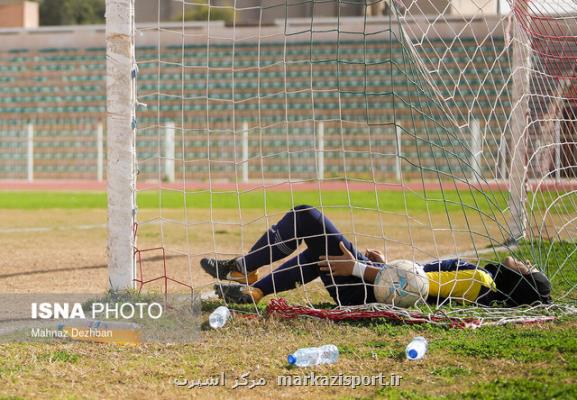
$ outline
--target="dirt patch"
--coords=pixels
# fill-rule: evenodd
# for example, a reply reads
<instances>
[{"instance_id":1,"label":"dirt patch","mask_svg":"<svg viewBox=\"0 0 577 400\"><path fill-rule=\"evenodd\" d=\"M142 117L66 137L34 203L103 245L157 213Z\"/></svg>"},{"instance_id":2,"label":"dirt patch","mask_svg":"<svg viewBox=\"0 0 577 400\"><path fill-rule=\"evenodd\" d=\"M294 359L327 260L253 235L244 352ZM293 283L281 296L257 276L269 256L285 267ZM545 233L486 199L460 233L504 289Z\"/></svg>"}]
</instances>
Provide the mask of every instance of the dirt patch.
<instances>
[{"instance_id":1,"label":"dirt patch","mask_svg":"<svg viewBox=\"0 0 577 400\"><path fill-rule=\"evenodd\" d=\"M43 211L0 210L0 232L4 256L0 258L0 291L5 292L103 292L107 286L106 255L106 210L58 210ZM142 210L139 215L138 248L145 249L162 246L166 249L168 276L196 287L206 287L213 283L213 279L201 271L198 262L203 256L232 257L248 251L257 238L284 214L279 211L266 213L262 210ZM403 215L367 210L352 210L330 209L326 212L343 233L362 251L367 247L383 249L388 259L405 258L427 260L486 247L493 240L502 240L502 230L497 223L490 225L480 218L461 215ZM143 273L145 280L163 275L161 252L144 253ZM261 274L269 272L274 266L262 267ZM172 284L170 290L183 290L179 285ZM160 285L150 284L149 288L154 289Z\"/></svg>"}]
</instances>

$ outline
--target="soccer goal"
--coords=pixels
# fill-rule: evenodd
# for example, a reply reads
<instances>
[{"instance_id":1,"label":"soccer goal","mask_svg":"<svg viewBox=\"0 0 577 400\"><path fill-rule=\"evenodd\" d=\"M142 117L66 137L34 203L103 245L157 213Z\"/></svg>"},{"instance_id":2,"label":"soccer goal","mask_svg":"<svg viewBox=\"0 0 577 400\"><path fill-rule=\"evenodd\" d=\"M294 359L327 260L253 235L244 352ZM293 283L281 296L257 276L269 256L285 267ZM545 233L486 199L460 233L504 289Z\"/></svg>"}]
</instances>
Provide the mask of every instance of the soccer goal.
<instances>
[{"instance_id":1,"label":"soccer goal","mask_svg":"<svg viewBox=\"0 0 577 400\"><path fill-rule=\"evenodd\" d=\"M266 293L273 300L271 310L284 315L308 314L336 318L377 315L406 320L436 322L473 320L483 322L529 321L575 311L577 268L577 6L573 0L511 0L253 1L203 0L146 2L149 22L135 23L135 0L107 0L108 181L109 211L109 274L111 287L174 291L193 290L209 299L226 277L216 280L200 267L201 258L236 259L251 252L252 245L288 211L306 203L328 217L357 250L379 249L387 265L399 258L423 265L433 260L459 259L478 272L511 256L542 271L551 282L553 303L518 307L480 306L472 296L428 296L409 309L374 303L348 307L328 295L322 283L308 272L318 265L298 259L290 266L301 273L289 292L274 279ZM285 261L273 256L274 238L269 240L270 261L257 270L260 278L276 274ZM457 286L463 278L456 275L442 284ZM242 310L263 311L255 301ZM325 302L340 308L328 311Z\"/></svg>"}]
</instances>

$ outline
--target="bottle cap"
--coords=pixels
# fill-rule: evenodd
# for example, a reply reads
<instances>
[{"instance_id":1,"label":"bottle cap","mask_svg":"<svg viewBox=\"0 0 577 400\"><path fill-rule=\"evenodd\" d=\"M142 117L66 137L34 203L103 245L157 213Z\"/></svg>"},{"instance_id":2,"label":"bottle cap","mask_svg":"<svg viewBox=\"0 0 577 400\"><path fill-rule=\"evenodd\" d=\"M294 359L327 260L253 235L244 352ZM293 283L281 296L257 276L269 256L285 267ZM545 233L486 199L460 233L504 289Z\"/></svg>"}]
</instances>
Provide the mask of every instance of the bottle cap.
<instances>
[{"instance_id":1,"label":"bottle cap","mask_svg":"<svg viewBox=\"0 0 577 400\"><path fill-rule=\"evenodd\" d=\"M418 352L414 349L410 349L407 353L408 358L413 359L414 359L418 356Z\"/></svg>"},{"instance_id":2,"label":"bottle cap","mask_svg":"<svg viewBox=\"0 0 577 400\"><path fill-rule=\"evenodd\" d=\"M289 354L287 358L288 362L290 365L294 365L296 362L296 357L294 355L290 354Z\"/></svg>"}]
</instances>

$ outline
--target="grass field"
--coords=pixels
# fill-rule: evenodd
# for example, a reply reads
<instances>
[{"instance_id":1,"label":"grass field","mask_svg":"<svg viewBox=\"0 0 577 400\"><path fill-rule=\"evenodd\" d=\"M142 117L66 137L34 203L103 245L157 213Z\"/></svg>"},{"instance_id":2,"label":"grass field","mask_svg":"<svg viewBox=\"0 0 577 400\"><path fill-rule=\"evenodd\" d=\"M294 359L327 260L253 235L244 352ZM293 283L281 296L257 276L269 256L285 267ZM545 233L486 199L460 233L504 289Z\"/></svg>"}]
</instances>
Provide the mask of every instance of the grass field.
<instances>
[{"instance_id":1,"label":"grass field","mask_svg":"<svg viewBox=\"0 0 577 400\"><path fill-rule=\"evenodd\" d=\"M288 321L262 318L249 319L238 316L220 331L203 328L196 342L185 345L146 344L137 347L75 343L43 344L12 343L0 345L0 399L37 398L79 399L84 398L200 398L204 399L245 398L253 399L280 398L303 399L315 398L436 399L577 399L577 320L565 317L550 323L482 328L475 330L452 330L439 327L398 325L382 320L347 323L336 323L306 319ZM106 289L106 230L105 195L101 193L42 193L4 192L0 194L0 230L5 256L0 261L0 288L3 292ZM388 213L403 213L409 209L411 221L417 221L409 232L426 254L429 245L452 250L468 236L444 237L444 225L448 218L457 230L466 226L459 207L445 205L439 192L428 193L429 202L416 194L406 197L397 192L379 194L379 208L386 211L387 250L393 257L408 243L402 228L407 222L407 214L396 218ZM260 233L266 221L262 219L263 194L249 192L240 196L243 215L238 216L239 196L229 193L213 196L201 192L190 195L187 201L191 217L207 223L206 211L211 204L219 223L215 231L215 253L238 252L240 237L248 244ZM570 293L565 300L575 302L576 262L574 241L551 245L544 241L537 250L526 244L518 252L530 258L540 253L550 267L556 293ZM312 372L318 375L401 375L400 387L285 387L277 385L278 375L303 375ZM342 354L338 364L303 370L288 368L285 357L298 347L335 343ZM294 193L268 193L266 204L271 214L280 214L291 204L303 203L339 206L348 204L349 197L341 194ZM355 229L348 227L349 213L336 207L328 211L345 231L365 231L371 234L357 240L367 246L383 245L383 240L374 239L380 232L370 230L375 221L375 213L355 213ZM405 346L416 335L426 336L430 344L426 359L416 362L405 361L402 354ZM188 389L174 385L174 379L207 379L223 372L227 377L226 387ZM162 198L165 219L181 218L182 192L164 192ZM154 221L159 193L146 193L138 199L142 217ZM262 387L232 389L233 380L247 371L253 379L264 378L268 383ZM351 203L357 207L374 208L376 194L359 192L350 195ZM143 242L152 245L159 240L158 225L151 224L143 229ZM168 223L163 234L175 242L175 249L186 244L182 235ZM449 191L444 197L490 210L472 195L460 197ZM203 230L194 228L187 240L203 241ZM481 231L484 219L467 219L469 226ZM210 302L203 307L203 320L217 304ZM204 251L199 247L190 251L195 257ZM198 275L199 282L209 282L205 276ZM289 293L289 299L298 299L298 293ZM488 242L479 235L479 244ZM317 301L327 301L321 294Z\"/></svg>"},{"instance_id":2,"label":"grass field","mask_svg":"<svg viewBox=\"0 0 577 400\"><path fill-rule=\"evenodd\" d=\"M205 209L211 207L219 209L263 209L265 206L273 210L288 210L293 204L306 204L330 206L351 206L363 208L377 208L389 211L403 211L407 208L413 211L443 212L446 207L454 211L462 204L485 211L494 204L500 208L505 205L502 192L495 192L488 195L477 192L466 191L458 193L454 191L442 192L438 190L423 192L402 192L398 191L382 192L359 191L355 192L333 191L320 192L314 191L289 192L285 191L248 191L238 193L234 191L209 192L205 191L191 191L184 194L180 191L172 190L155 191L147 190L139 193L137 197L139 207L156 209L161 206L168 209L183 208L185 204L191 208ZM0 196L0 209L42 209L51 208L74 209L102 209L107 207L106 194L101 192L34 192L32 196L25 192L3 192Z\"/></svg>"},{"instance_id":3,"label":"grass field","mask_svg":"<svg viewBox=\"0 0 577 400\"><path fill-rule=\"evenodd\" d=\"M242 192L230 191L213 192L203 191L189 191L185 194L181 191L167 189L162 191L150 190L139 192L137 199L139 208L166 208L171 209L185 207L203 209L212 207L219 209L261 209L265 208L286 210L295 204L310 204L316 206L349 206L363 208L370 208L396 212L403 211L440 213L460 211L462 208L484 212L495 210L503 210L507 205L507 193L499 191L483 192L476 190L452 191L430 190L425 192L417 191L382 191L377 193L369 191L327 191L323 192L315 191L270 191L254 190ZM100 192L28 192L11 191L0 193L0 209L104 209L107 205L106 193ZM536 210L542 210L552 206L555 213L575 213L575 195L571 192L568 196L555 192L543 192L531 196L527 202Z\"/></svg>"}]
</instances>

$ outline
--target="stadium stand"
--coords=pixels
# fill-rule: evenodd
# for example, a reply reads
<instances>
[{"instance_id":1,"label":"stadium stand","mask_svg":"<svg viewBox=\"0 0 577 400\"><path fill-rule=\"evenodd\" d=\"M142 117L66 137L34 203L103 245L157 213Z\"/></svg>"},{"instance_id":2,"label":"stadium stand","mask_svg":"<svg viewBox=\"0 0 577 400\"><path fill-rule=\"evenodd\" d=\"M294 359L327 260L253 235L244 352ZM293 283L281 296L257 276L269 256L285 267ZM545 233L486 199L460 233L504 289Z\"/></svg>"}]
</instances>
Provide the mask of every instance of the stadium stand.
<instances>
[{"instance_id":1,"label":"stadium stand","mask_svg":"<svg viewBox=\"0 0 577 400\"><path fill-rule=\"evenodd\" d=\"M487 44L487 52L480 51L473 39L451 47L451 54L439 53L447 48L445 44L418 47L419 51L427 51L432 62L438 61L442 68L432 65L418 65L405 45L396 40L350 40L334 41L312 41L252 43L185 45L148 46L136 48L139 65L139 99L148 106L138 112L140 178L157 178L162 154L162 126L170 121L175 122L178 136L176 152L180 154L184 141L187 178L205 178L209 167L213 178L225 178L237 170L243 124L249 127L249 173L259 179L286 177L288 169L293 178L312 178L315 173L315 122L324 121L326 177L342 176L345 156L348 176L362 178L393 175L396 150L396 125L402 127L403 169L407 177L418 174L421 166L438 162L435 157L443 156L447 163L434 168L449 171L454 162L446 153L452 143L455 152L466 146L467 134L454 129L477 109L479 115L488 115L487 109L495 109L498 97L508 90L506 57L495 61L493 46L503 46L503 39L497 37ZM34 125L34 179L55 178L96 179L96 126L105 122L106 90L105 86L106 58L104 48L73 48L12 49L0 53L0 133L3 151L0 160L0 172L4 177L24 179L26 175L26 124ZM436 95L429 90L419 68L437 72L431 75L445 90L439 95L452 112L453 122L429 104ZM501 101L497 114L491 121L481 121L482 129L491 124L496 128L506 119L509 103ZM185 165L176 165L177 180L182 175ZM498 143L483 150L497 153ZM429 114L428 118L414 117L421 113ZM157 110L162 110L162 121L157 116ZM438 51L438 58L429 55Z\"/></svg>"}]
</instances>

